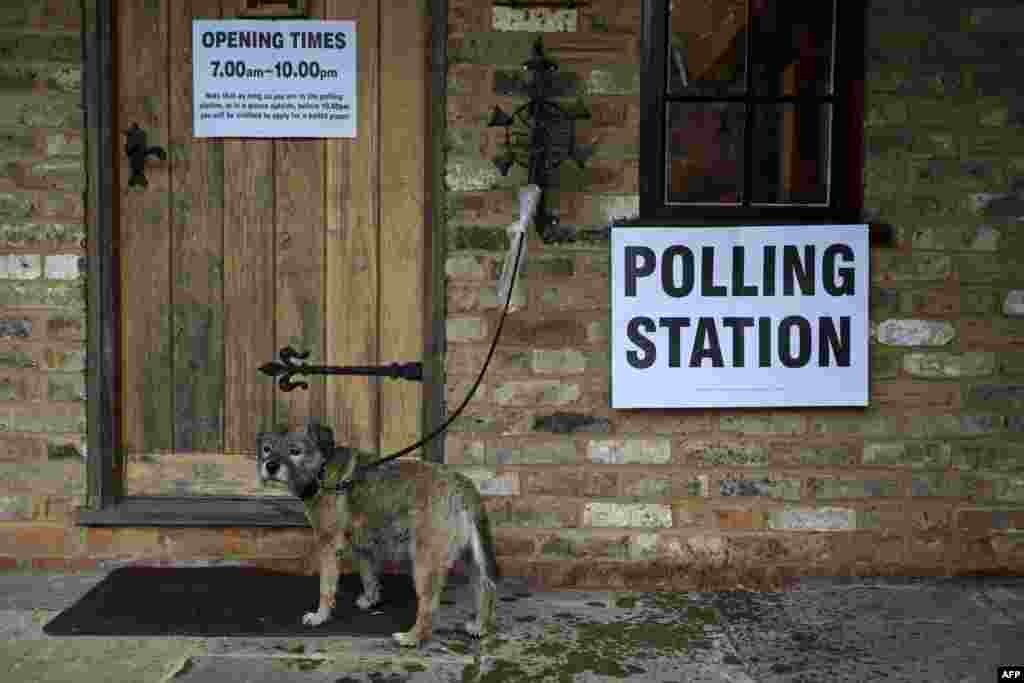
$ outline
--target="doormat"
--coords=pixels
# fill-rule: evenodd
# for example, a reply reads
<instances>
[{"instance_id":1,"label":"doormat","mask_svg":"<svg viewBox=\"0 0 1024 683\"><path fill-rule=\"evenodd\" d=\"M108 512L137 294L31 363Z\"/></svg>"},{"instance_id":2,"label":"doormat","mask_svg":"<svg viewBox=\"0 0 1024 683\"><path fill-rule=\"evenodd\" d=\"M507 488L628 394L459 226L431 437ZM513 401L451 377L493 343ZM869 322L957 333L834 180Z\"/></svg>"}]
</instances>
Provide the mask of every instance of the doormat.
<instances>
[{"instance_id":1,"label":"doormat","mask_svg":"<svg viewBox=\"0 0 1024 683\"><path fill-rule=\"evenodd\" d=\"M354 599L363 591L357 574L342 575L339 580L338 599L333 618L316 628L301 624L303 614L316 610L319 594L319 577L294 575L247 567L125 567L116 569L75 603L60 613L42 629L50 636L181 636L204 637L227 636L352 636L389 637L396 632L409 630L415 621L417 601L411 576L381 574L382 602L369 610L359 610Z\"/></svg>"}]
</instances>

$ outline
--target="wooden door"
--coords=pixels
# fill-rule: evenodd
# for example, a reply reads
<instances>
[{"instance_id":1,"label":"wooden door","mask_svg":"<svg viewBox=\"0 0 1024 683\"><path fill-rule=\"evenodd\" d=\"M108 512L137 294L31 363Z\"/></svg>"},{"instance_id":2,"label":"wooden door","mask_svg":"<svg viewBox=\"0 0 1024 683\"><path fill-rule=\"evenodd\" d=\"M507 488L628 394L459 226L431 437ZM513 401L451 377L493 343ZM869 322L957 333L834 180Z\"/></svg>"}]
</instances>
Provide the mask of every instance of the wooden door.
<instances>
[{"instance_id":1,"label":"wooden door","mask_svg":"<svg viewBox=\"0 0 1024 683\"><path fill-rule=\"evenodd\" d=\"M350 377L311 378L309 390L284 393L256 369L286 345L311 352L308 363L363 364L421 359L424 354L425 269L428 28L423 2L413 0L345 2L338 0L306 0L309 18L356 20L358 55L358 131L355 139L201 139L192 137L192 19L239 18L286 3L245 0L119 0L115 15L117 126L122 131L135 122L147 132L149 144L167 148L168 160L147 162L148 187L129 187L127 158L117 149L121 331L123 345L121 417L129 495L233 495L259 493L252 459L257 431L317 418L334 428L337 442L384 452L414 442L420 435L421 384Z\"/></svg>"}]
</instances>

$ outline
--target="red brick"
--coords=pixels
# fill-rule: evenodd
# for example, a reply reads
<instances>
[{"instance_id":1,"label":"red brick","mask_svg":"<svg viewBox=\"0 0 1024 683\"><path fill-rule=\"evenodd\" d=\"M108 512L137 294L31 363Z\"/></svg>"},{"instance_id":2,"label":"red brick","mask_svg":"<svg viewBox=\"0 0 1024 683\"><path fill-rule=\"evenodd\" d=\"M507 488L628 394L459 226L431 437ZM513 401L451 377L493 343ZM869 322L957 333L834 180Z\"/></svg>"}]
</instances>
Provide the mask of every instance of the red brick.
<instances>
[{"instance_id":1,"label":"red brick","mask_svg":"<svg viewBox=\"0 0 1024 683\"><path fill-rule=\"evenodd\" d=\"M520 517L530 517L553 516L553 526L561 528L574 528L579 526L580 503L578 499L574 499L543 496L496 496L484 499L484 504L493 524L499 527L504 520L514 520Z\"/></svg>"},{"instance_id":2,"label":"red brick","mask_svg":"<svg viewBox=\"0 0 1024 683\"><path fill-rule=\"evenodd\" d=\"M449 31L455 35L465 32L479 32L491 30L491 3L483 3L472 0L450 0L448 7L448 21Z\"/></svg>"},{"instance_id":3,"label":"red brick","mask_svg":"<svg viewBox=\"0 0 1024 683\"><path fill-rule=\"evenodd\" d=\"M958 547L955 552L957 572L966 573L970 572L998 574L1005 569L1004 557L997 550L997 545L992 534L978 537L962 538Z\"/></svg>"},{"instance_id":4,"label":"red brick","mask_svg":"<svg viewBox=\"0 0 1024 683\"><path fill-rule=\"evenodd\" d=\"M959 316L961 307L961 295L958 285L949 285L940 289L920 290L911 292L907 294L910 306L907 312L911 317L944 318L953 318Z\"/></svg>"},{"instance_id":5,"label":"red brick","mask_svg":"<svg viewBox=\"0 0 1024 683\"><path fill-rule=\"evenodd\" d=\"M31 558L31 569L39 571L63 572L67 571L69 562L68 558L58 557L47 557L43 558Z\"/></svg>"},{"instance_id":6,"label":"red brick","mask_svg":"<svg viewBox=\"0 0 1024 683\"><path fill-rule=\"evenodd\" d=\"M887 531L881 532L851 532L828 534L827 542L828 552L823 564L837 569L855 564L861 564L876 569L881 574L887 574L887 567L904 563L906 543L904 535L891 533Z\"/></svg>"},{"instance_id":7,"label":"red brick","mask_svg":"<svg viewBox=\"0 0 1024 683\"><path fill-rule=\"evenodd\" d=\"M614 135L614 131L623 129L631 118L629 104L623 101L621 97L607 96L600 96L587 99L586 106L592 117L588 121L582 122L579 128L580 134L589 129L607 128L609 134ZM580 139L584 139L581 134ZM635 142L635 138L631 142Z\"/></svg>"},{"instance_id":8,"label":"red brick","mask_svg":"<svg viewBox=\"0 0 1024 683\"><path fill-rule=\"evenodd\" d=\"M589 497L613 497L618 496L619 486L619 471L608 469L591 469L586 475L583 491L583 495Z\"/></svg>"},{"instance_id":9,"label":"red brick","mask_svg":"<svg viewBox=\"0 0 1024 683\"><path fill-rule=\"evenodd\" d=\"M506 226L513 220L518 217L518 200L515 192L504 190L495 190L466 193L460 193L451 197L450 201L453 214L450 220L454 223L464 223L479 226ZM497 278L497 264L495 263L492 277Z\"/></svg>"},{"instance_id":10,"label":"red brick","mask_svg":"<svg viewBox=\"0 0 1024 683\"><path fill-rule=\"evenodd\" d=\"M76 557L67 559L66 571L83 572L89 572L96 571L101 563L96 558L80 557Z\"/></svg>"},{"instance_id":11,"label":"red brick","mask_svg":"<svg viewBox=\"0 0 1024 683\"><path fill-rule=\"evenodd\" d=\"M225 553L235 555L243 555L248 556L257 554L259 545L259 536L255 529L229 529L223 529L223 541Z\"/></svg>"},{"instance_id":12,"label":"red brick","mask_svg":"<svg viewBox=\"0 0 1024 683\"><path fill-rule=\"evenodd\" d=\"M6 434L0 436L0 462L34 463L46 460L46 444L45 439L26 436L17 436Z\"/></svg>"},{"instance_id":13,"label":"red brick","mask_svg":"<svg viewBox=\"0 0 1024 683\"><path fill-rule=\"evenodd\" d=\"M485 97L469 95L450 95L446 98L448 126L463 126L484 127L489 122L492 111L496 105L508 113L514 112L522 103L522 98L497 96Z\"/></svg>"},{"instance_id":14,"label":"red brick","mask_svg":"<svg viewBox=\"0 0 1024 683\"><path fill-rule=\"evenodd\" d=\"M158 529L142 528L111 528L89 527L86 533L86 545L89 555L104 556L150 556L154 554L162 554L163 550Z\"/></svg>"},{"instance_id":15,"label":"red brick","mask_svg":"<svg viewBox=\"0 0 1024 683\"><path fill-rule=\"evenodd\" d=\"M81 9L79 3L70 3L63 0L45 0L41 3L34 3L36 6L35 11L31 11L32 24L41 29L53 30L54 28L75 29L81 27Z\"/></svg>"},{"instance_id":16,"label":"red brick","mask_svg":"<svg viewBox=\"0 0 1024 683\"><path fill-rule=\"evenodd\" d=\"M726 530L762 530L766 528L767 524L767 514L761 511L745 510L720 510L715 513L717 520L719 529Z\"/></svg>"},{"instance_id":17,"label":"red brick","mask_svg":"<svg viewBox=\"0 0 1024 683\"><path fill-rule=\"evenodd\" d=\"M504 380L511 379L523 379L532 376L529 367L531 355L529 351L520 349L503 349L500 342L490 361L487 372L489 377L499 377ZM449 344L446 362L449 373L463 375L478 374L490 350L489 343L483 342L474 345L464 344Z\"/></svg>"},{"instance_id":18,"label":"red brick","mask_svg":"<svg viewBox=\"0 0 1024 683\"><path fill-rule=\"evenodd\" d=\"M634 160L603 160L589 162L582 172L584 178L583 183L588 191L603 193L636 193L638 189L638 162ZM572 169L571 173L576 173L577 169Z\"/></svg>"},{"instance_id":19,"label":"red brick","mask_svg":"<svg viewBox=\"0 0 1024 683\"><path fill-rule=\"evenodd\" d=\"M634 2L622 2L618 0L596 0L591 4L582 6L581 11L579 29L583 31L593 31L595 27L595 18L599 25L607 28L609 34L632 33L638 32L642 24L642 3Z\"/></svg>"},{"instance_id":20,"label":"red brick","mask_svg":"<svg viewBox=\"0 0 1024 683\"><path fill-rule=\"evenodd\" d=\"M964 318L959 321L959 343L961 349L974 351L985 350L1008 351L1024 351L1024 321L1008 319L990 319Z\"/></svg>"},{"instance_id":21,"label":"red brick","mask_svg":"<svg viewBox=\"0 0 1024 683\"><path fill-rule=\"evenodd\" d=\"M18 569L18 562L17 558L13 557L0 557L0 571L14 571Z\"/></svg>"},{"instance_id":22,"label":"red brick","mask_svg":"<svg viewBox=\"0 0 1024 683\"><path fill-rule=\"evenodd\" d=\"M505 528L495 528L493 532L494 536L496 554L502 556L531 556L535 554L536 536L528 530L524 530Z\"/></svg>"},{"instance_id":23,"label":"red brick","mask_svg":"<svg viewBox=\"0 0 1024 683\"><path fill-rule=\"evenodd\" d=\"M709 507L709 501L701 498L694 498L680 500L672 504L673 528L706 528L710 526L713 512Z\"/></svg>"},{"instance_id":24,"label":"red brick","mask_svg":"<svg viewBox=\"0 0 1024 683\"><path fill-rule=\"evenodd\" d=\"M161 539L171 559L187 559L198 557L221 556L226 552L224 531L219 529L187 528L161 529Z\"/></svg>"},{"instance_id":25,"label":"red brick","mask_svg":"<svg viewBox=\"0 0 1024 683\"><path fill-rule=\"evenodd\" d=\"M644 409L640 410L616 410L610 417L616 433L659 434L695 434L709 432L712 428L711 411L695 409L679 410L665 409Z\"/></svg>"},{"instance_id":26,"label":"red brick","mask_svg":"<svg viewBox=\"0 0 1024 683\"><path fill-rule=\"evenodd\" d=\"M545 54L558 63L564 63L566 69L577 70L584 66L594 66L627 63L633 63L638 50L637 39L621 33L605 34L574 32L555 32L544 35ZM639 25L633 31L638 31Z\"/></svg>"},{"instance_id":27,"label":"red brick","mask_svg":"<svg viewBox=\"0 0 1024 683\"><path fill-rule=\"evenodd\" d=\"M494 74L494 67L463 63L451 64L448 75L449 82L456 79L459 84L459 94L466 95L482 96L491 94L493 90Z\"/></svg>"},{"instance_id":28,"label":"red brick","mask_svg":"<svg viewBox=\"0 0 1024 683\"><path fill-rule=\"evenodd\" d=\"M586 323L580 316L570 315L542 315L536 312L530 312L528 308L522 315L509 316L505 321L502 333L502 342L506 344L518 344L564 348L582 345L586 340ZM496 329L498 314L492 314L487 326L489 330Z\"/></svg>"},{"instance_id":29,"label":"red brick","mask_svg":"<svg viewBox=\"0 0 1024 683\"><path fill-rule=\"evenodd\" d=\"M624 123L619 125L606 125L596 122L593 118L581 122L577 129L576 140L580 145L595 145L598 150L608 150L618 148L625 150L635 149L639 133L639 121L633 122L630 126ZM607 160L594 160L587 163L588 168L595 164L602 163L612 164L621 169L626 164L638 165L636 160L628 161L611 159ZM596 188L586 185L585 190L592 193ZM622 116L628 116L630 110L626 109L622 112Z\"/></svg>"},{"instance_id":30,"label":"red brick","mask_svg":"<svg viewBox=\"0 0 1024 683\"><path fill-rule=\"evenodd\" d=\"M0 526L0 553L10 553L20 558L26 558L39 555L58 556L64 553L67 530L64 526L35 524L22 524L17 523Z\"/></svg>"},{"instance_id":31,"label":"red brick","mask_svg":"<svg viewBox=\"0 0 1024 683\"><path fill-rule=\"evenodd\" d=\"M55 316L47 320L45 326L47 337L51 339L70 341L85 341L85 325L84 320ZM33 326L34 336L41 336L42 324ZM37 329L41 331L37 334L35 332Z\"/></svg>"},{"instance_id":32,"label":"red brick","mask_svg":"<svg viewBox=\"0 0 1024 683\"><path fill-rule=\"evenodd\" d=\"M871 385L871 401L883 407L913 407L917 413L921 408L934 410L938 412L957 412L960 407L960 385L956 383L899 380L895 381L877 381Z\"/></svg>"},{"instance_id":33,"label":"red brick","mask_svg":"<svg viewBox=\"0 0 1024 683\"><path fill-rule=\"evenodd\" d=\"M571 311L606 310L610 304L610 294L607 287L607 280L575 278L572 282L566 282L563 278L556 281L533 280L530 287L531 310L542 311Z\"/></svg>"},{"instance_id":34,"label":"red brick","mask_svg":"<svg viewBox=\"0 0 1024 683\"><path fill-rule=\"evenodd\" d=\"M521 470L520 475L523 483L522 494L547 495L574 497L582 496L584 473L578 468L558 468L535 466L534 470Z\"/></svg>"},{"instance_id":35,"label":"red brick","mask_svg":"<svg viewBox=\"0 0 1024 683\"><path fill-rule=\"evenodd\" d=\"M483 289L478 283L465 283L449 282L446 287L446 293L447 311L454 313L461 313L477 311L481 309L480 295ZM493 309L493 305L488 307Z\"/></svg>"},{"instance_id":36,"label":"red brick","mask_svg":"<svg viewBox=\"0 0 1024 683\"><path fill-rule=\"evenodd\" d=\"M282 529L262 529L259 534L258 541L260 555L270 557L308 556L312 551L314 539L311 529L303 528L284 528Z\"/></svg>"},{"instance_id":37,"label":"red brick","mask_svg":"<svg viewBox=\"0 0 1024 683\"><path fill-rule=\"evenodd\" d=\"M956 557L956 546L951 533L915 533L910 535L908 541L907 568L926 575L930 575L945 570Z\"/></svg>"},{"instance_id":38,"label":"red brick","mask_svg":"<svg viewBox=\"0 0 1024 683\"><path fill-rule=\"evenodd\" d=\"M985 535L1003 526L1001 520L1005 520L1005 528L1012 528L1019 529L1024 528L1024 510L991 510L963 509L956 512L956 525L958 530L966 536Z\"/></svg>"}]
</instances>

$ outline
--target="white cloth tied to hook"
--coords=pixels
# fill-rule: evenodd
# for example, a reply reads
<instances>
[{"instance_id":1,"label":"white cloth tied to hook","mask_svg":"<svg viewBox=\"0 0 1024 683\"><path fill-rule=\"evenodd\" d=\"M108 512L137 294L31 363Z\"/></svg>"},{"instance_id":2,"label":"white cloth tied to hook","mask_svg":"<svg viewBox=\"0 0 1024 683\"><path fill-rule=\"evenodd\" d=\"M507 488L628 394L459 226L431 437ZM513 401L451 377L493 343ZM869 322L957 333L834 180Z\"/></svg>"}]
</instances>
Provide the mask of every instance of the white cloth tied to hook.
<instances>
[{"instance_id":1,"label":"white cloth tied to hook","mask_svg":"<svg viewBox=\"0 0 1024 683\"><path fill-rule=\"evenodd\" d=\"M520 213L519 220L507 226L506 231L510 239L509 249L505 257L498 286L498 303L503 306L508 297L510 284L512 283L513 272L517 270L513 295L509 303L509 312L525 308L526 302L525 280L522 276L525 269L527 245L527 232L534 220L541 192L540 188L534 183L521 188L519 193ZM518 270L516 268L516 253L519 252Z\"/></svg>"}]
</instances>

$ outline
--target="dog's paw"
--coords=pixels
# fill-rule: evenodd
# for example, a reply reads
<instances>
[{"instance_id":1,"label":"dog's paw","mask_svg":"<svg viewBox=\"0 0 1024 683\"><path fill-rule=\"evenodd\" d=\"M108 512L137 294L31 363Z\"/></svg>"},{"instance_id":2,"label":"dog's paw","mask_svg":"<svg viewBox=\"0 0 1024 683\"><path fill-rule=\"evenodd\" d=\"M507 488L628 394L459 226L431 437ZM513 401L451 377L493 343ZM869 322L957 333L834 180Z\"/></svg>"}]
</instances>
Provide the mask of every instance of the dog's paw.
<instances>
[{"instance_id":1,"label":"dog's paw","mask_svg":"<svg viewBox=\"0 0 1024 683\"><path fill-rule=\"evenodd\" d=\"M465 622L464 627L465 631L472 636L477 638L481 637L484 629L478 620L472 620Z\"/></svg>"},{"instance_id":2,"label":"dog's paw","mask_svg":"<svg viewBox=\"0 0 1024 683\"><path fill-rule=\"evenodd\" d=\"M419 639L416 634L414 629L407 632L398 632L393 634L393 638L401 647L417 647L419 644Z\"/></svg>"},{"instance_id":3,"label":"dog's paw","mask_svg":"<svg viewBox=\"0 0 1024 683\"><path fill-rule=\"evenodd\" d=\"M318 626L327 621L329 615L321 613L321 611L311 612L305 614L302 619L302 623L305 625L314 626Z\"/></svg>"},{"instance_id":4,"label":"dog's paw","mask_svg":"<svg viewBox=\"0 0 1024 683\"><path fill-rule=\"evenodd\" d=\"M357 598L356 605L362 610L368 609L378 604L381 600L379 592L372 594L364 593Z\"/></svg>"}]
</instances>

